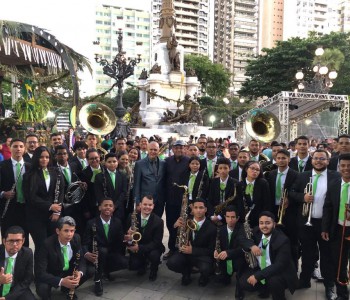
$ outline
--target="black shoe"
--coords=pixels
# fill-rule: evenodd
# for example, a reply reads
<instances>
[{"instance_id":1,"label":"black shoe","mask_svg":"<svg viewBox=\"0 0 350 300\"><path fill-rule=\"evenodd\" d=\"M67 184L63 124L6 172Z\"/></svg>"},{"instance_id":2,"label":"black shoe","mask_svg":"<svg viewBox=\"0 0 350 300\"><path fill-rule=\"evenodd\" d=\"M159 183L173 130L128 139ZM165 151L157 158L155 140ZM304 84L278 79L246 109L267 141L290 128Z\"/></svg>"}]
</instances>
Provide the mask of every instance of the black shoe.
<instances>
[{"instance_id":1,"label":"black shoe","mask_svg":"<svg viewBox=\"0 0 350 300\"><path fill-rule=\"evenodd\" d=\"M264 287L259 291L258 296L258 297L264 299L269 298L270 294L269 289L268 291L267 287Z\"/></svg>"},{"instance_id":2,"label":"black shoe","mask_svg":"<svg viewBox=\"0 0 350 300\"><path fill-rule=\"evenodd\" d=\"M94 291L95 295L98 296L98 297L103 295L103 289L102 282L101 280L97 282L95 282Z\"/></svg>"},{"instance_id":3,"label":"black shoe","mask_svg":"<svg viewBox=\"0 0 350 300\"><path fill-rule=\"evenodd\" d=\"M299 279L297 283L297 285L296 289L300 289L311 288L311 284L310 282L306 282L302 280Z\"/></svg>"},{"instance_id":4,"label":"black shoe","mask_svg":"<svg viewBox=\"0 0 350 300\"><path fill-rule=\"evenodd\" d=\"M163 256L163 260L166 260L172 256L175 252L176 251L170 250L165 254Z\"/></svg>"},{"instance_id":5,"label":"black shoe","mask_svg":"<svg viewBox=\"0 0 350 300\"><path fill-rule=\"evenodd\" d=\"M209 278L202 275L199 277L198 284L199 286L204 287L208 284L209 280Z\"/></svg>"},{"instance_id":6,"label":"black shoe","mask_svg":"<svg viewBox=\"0 0 350 300\"><path fill-rule=\"evenodd\" d=\"M243 300L244 298L244 294L241 288L237 286L236 285L235 294L235 299L238 300Z\"/></svg>"},{"instance_id":7,"label":"black shoe","mask_svg":"<svg viewBox=\"0 0 350 300\"><path fill-rule=\"evenodd\" d=\"M183 286L188 286L192 281L192 280L189 274L183 274L182 278L181 283Z\"/></svg>"},{"instance_id":8,"label":"black shoe","mask_svg":"<svg viewBox=\"0 0 350 300\"><path fill-rule=\"evenodd\" d=\"M339 296L334 299L336 300L346 300L350 299L347 297Z\"/></svg>"},{"instance_id":9,"label":"black shoe","mask_svg":"<svg viewBox=\"0 0 350 300\"><path fill-rule=\"evenodd\" d=\"M191 270L191 273L194 274L199 273L199 269L195 266L193 266Z\"/></svg>"},{"instance_id":10,"label":"black shoe","mask_svg":"<svg viewBox=\"0 0 350 300\"><path fill-rule=\"evenodd\" d=\"M150 273L149 277L149 281L155 281L157 278L157 270L151 270Z\"/></svg>"},{"instance_id":11,"label":"black shoe","mask_svg":"<svg viewBox=\"0 0 350 300\"><path fill-rule=\"evenodd\" d=\"M326 297L327 300L334 300L337 296L334 291L334 287L325 287L325 291Z\"/></svg>"},{"instance_id":12,"label":"black shoe","mask_svg":"<svg viewBox=\"0 0 350 300\"><path fill-rule=\"evenodd\" d=\"M146 268L141 268L137 271L137 275L139 276L143 276L146 272Z\"/></svg>"},{"instance_id":13,"label":"black shoe","mask_svg":"<svg viewBox=\"0 0 350 300\"><path fill-rule=\"evenodd\" d=\"M222 274L220 275L216 275L214 281L214 282L218 284L222 284L226 286L230 284L231 282L231 278L230 276L226 276Z\"/></svg>"}]
</instances>

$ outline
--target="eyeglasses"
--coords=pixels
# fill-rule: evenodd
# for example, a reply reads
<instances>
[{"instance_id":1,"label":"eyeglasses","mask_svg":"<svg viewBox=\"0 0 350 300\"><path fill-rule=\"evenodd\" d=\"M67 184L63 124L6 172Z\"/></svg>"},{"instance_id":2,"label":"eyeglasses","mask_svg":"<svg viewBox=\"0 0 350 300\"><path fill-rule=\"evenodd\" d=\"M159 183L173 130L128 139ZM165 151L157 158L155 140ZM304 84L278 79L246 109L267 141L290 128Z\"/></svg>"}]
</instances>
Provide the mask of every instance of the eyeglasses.
<instances>
[{"instance_id":1,"label":"eyeglasses","mask_svg":"<svg viewBox=\"0 0 350 300\"><path fill-rule=\"evenodd\" d=\"M256 168L250 167L248 168L251 169L253 171L260 172L260 169Z\"/></svg>"},{"instance_id":2,"label":"eyeglasses","mask_svg":"<svg viewBox=\"0 0 350 300\"><path fill-rule=\"evenodd\" d=\"M19 245L20 244L23 242L23 239L18 239L20 240L8 240L5 242L11 245L15 245L15 244Z\"/></svg>"},{"instance_id":3,"label":"eyeglasses","mask_svg":"<svg viewBox=\"0 0 350 300\"><path fill-rule=\"evenodd\" d=\"M312 159L316 161L325 161L329 159L322 157L321 157L313 157Z\"/></svg>"},{"instance_id":4,"label":"eyeglasses","mask_svg":"<svg viewBox=\"0 0 350 300\"><path fill-rule=\"evenodd\" d=\"M100 158L98 157L90 157L89 160L94 161L94 160L98 160Z\"/></svg>"}]
</instances>

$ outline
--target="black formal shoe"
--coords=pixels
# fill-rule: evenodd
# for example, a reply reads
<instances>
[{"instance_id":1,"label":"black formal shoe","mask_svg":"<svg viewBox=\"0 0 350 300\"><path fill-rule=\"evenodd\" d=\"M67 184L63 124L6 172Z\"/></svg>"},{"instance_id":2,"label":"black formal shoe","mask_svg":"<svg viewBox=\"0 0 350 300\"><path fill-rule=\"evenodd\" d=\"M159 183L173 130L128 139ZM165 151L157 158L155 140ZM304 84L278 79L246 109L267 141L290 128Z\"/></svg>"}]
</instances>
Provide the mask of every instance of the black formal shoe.
<instances>
[{"instance_id":1,"label":"black formal shoe","mask_svg":"<svg viewBox=\"0 0 350 300\"><path fill-rule=\"evenodd\" d=\"M95 282L94 291L95 295L98 296L98 297L103 295L103 289L102 282L101 280L97 282Z\"/></svg>"},{"instance_id":2,"label":"black formal shoe","mask_svg":"<svg viewBox=\"0 0 350 300\"><path fill-rule=\"evenodd\" d=\"M334 287L325 287L325 291L326 297L327 300L334 300L337 296L334 291Z\"/></svg>"},{"instance_id":3,"label":"black formal shoe","mask_svg":"<svg viewBox=\"0 0 350 300\"><path fill-rule=\"evenodd\" d=\"M198 284L199 286L204 287L208 284L209 280L209 278L202 275L199 277Z\"/></svg>"},{"instance_id":4,"label":"black formal shoe","mask_svg":"<svg viewBox=\"0 0 350 300\"><path fill-rule=\"evenodd\" d=\"M181 284L184 286L188 286L192 281L192 280L189 274L184 274L182 277Z\"/></svg>"},{"instance_id":5,"label":"black formal shoe","mask_svg":"<svg viewBox=\"0 0 350 300\"><path fill-rule=\"evenodd\" d=\"M336 300L346 300L350 299L347 297L339 296L334 299Z\"/></svg>"},{"instance_id":6,"label":"black formal shoe","mask_svg":"<svg viewBox=\"0 0 350 300\"><path fill-rule=\"evenodd\" d=\"M235 293L235 299L238 300L243 300L244 298L244 293L241 288L240 288L236 286Z\"/></svg>"},{"instance_id":7,"label":"black formal shoe","mask_svg":"<svg viewBox=\"0 0 350 300\"><path fill-rule=\"evenodd\" d=\"M137 271L137 275L139 276L143 276L146 272L146 268L141 268Z\"/></svg>"},{"instance_id":8,"label":"black formal shoe","mask_svg":"<svg viewBox=\"0 0 350 300\"><path fill-rule=\"evenodd\" d=\"M264 299L269 298L270 294L270 291L269 293L268 289L265 288L259 292L258 295L259 298Z\"/></svg>"},{"instance_id":9,"label":"black formal shoe","mask_svg":"<svg viewBox=\"0 0 350 300\"><path fill-rule=\"evenodd\" d=\"M299 279L297 283L297 285L296 289L300 289L311 288L311 284L310 282L306 282L302 280Z\"/></svg>"},{"instance_id":10,"label":"black formal shoe","mask_svg":"<svg viewBox=\"0 0 350 300\"><path fill-rule=\"evenodd\" d=\"M155 281L157 278L157 270L151 270L150 273L149 277L149 281Z\"/></svg>"},{"instance_id":11,"label":"black formal shoe","mask_svg":"<svg viewBox=\"0 0 350 300\"><path fill-rule=\"evenodd\" d=\"M172 256L175 252L175 251L170 250L165 254L163 256L163 260L166 260Z\"/></svg>"}]
</instances>

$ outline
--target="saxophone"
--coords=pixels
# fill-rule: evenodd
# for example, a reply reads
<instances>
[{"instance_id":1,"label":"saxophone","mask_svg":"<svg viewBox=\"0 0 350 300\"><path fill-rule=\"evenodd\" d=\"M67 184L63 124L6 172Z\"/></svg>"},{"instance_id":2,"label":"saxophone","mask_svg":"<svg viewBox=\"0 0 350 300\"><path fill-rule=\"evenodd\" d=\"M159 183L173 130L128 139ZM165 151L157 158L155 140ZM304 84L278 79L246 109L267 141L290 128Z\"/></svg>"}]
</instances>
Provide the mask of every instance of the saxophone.
<instances>
[{"instance_id":1,"label":"saxophone","mask_svg":"<svg viewBox=\"0 0 350 300\"><path fill-rule=\"evenodd\" d=\"M141 240L142 236L140 232L137 230L139 230L138 227L137 213L136 204L135 202L133 213L132 211L131 218L131 224L130 228L133 233L131 234L132 240L131 242L135 245L136 244Z\"/></svg>"},{"instance_id":2,"label":"saxophone","mask_svg":"<svg viewBox=\"0 0 350 300\"><path fill-rule=\"evenodd\" d=\"M102 283L99 272L98 253L97 234L97 230L95 222L92 227L92 253L96 255L96 259L94 265L95 268L94 279L95 284L100 284L102 289Z\"/></svg>"},{"instance_id":3,"label":"saxophone","mask_svg":"<svg viewBox=\"0 0 350 300\"><path fill-rule=\"evenodd\" d=\"M249 251L247 251L247 252L243 250L244 252L246 261L248 265L251 269L256 269L254 268L258 267L258 262L254 254ZM249 216L253 208L249 210L245 217L244 227L244 231L247 239L252 239L252 231L249 224Z\"/></svg>"},{"instance_id":4,"label":"saxophone","mask_svg":"<svg viewBox=\"0 0 350 300\"><path fill-rule=\"evenodd\" d=\"M223 203L221 203L216 206L215 207L215 214L216 216L222 213L226 208L228 206L231 204L236 196L236 186L235 186L233 195L232 195L226 199Z\"/></svg>"},{"instance_id":5,"label":"saxophone","mask_svg":"<svg viewBox=\"0 0 350 300\"><path fill-rule=\"evenodd\" d=\"M79 270L78 270L80 258L80 254L78 251L76 254L76 258L74 264L73 274L72 275L75 280L78 276ZM74 287L70 289L68 295L71 300L73 300L74 299L75 289Z\"/></svg>"},{"instance_id":6,"label":"saxophone","mask_svg":"<svg viewBox=\"0 0 350 300\"><path fill-rule=\"evenodd\" d=\"M179 185L175 183L172 184L180 188L184 188L184 192L182 200L181 212L180 216L183 220L185 226L182 226L178 227L177 237L176 242L178 249L180 249L184 246L187 246L189 243L190 231L192 231L196 230L196 225L193 220L188 218L188 187L185 185Z\"/></svg>"}]
</instances>

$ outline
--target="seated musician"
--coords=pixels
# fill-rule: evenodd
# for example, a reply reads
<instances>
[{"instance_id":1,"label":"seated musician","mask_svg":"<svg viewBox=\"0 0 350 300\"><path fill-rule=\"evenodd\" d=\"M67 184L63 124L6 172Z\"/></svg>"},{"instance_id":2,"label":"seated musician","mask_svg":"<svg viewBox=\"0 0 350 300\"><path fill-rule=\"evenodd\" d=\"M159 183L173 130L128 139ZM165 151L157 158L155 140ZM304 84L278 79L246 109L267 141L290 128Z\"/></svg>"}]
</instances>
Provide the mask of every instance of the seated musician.
<instances>
[{"instance_id":1,"label":"seated musician","mask_svg":"<svg viewBox=\"0 0 350 300\"><path fill-rule=\"evenodd\" d=\"M236 272L236 284L235 299L243 299L243 295L239 285L239 279L243 267L246 263L245 262L244 254L240 245L240 240L245 237L243 226L238 220L240 218L235 207L233 206L228 206L225 210L225 215L226 225L221 226L216 242L218 243L214 252L214 257L219 264L219 276L217 277L217 281L226 285L230 285L233 272Z\"/></svg>"},{"instance_id":2,"label":"seated musician","mask_svg":"<svg viewBox=\"0 0 350 300\"><path fill-rule=\"evenodd\" d=\"M67 217L60 218L57 223L56 233L45 240L43 245L40 250L38 257L35 262L35 268L36 290L38 295L43 299L51 299L51 289L61 287L61 291L67 293L67 299L71 299L69 295L69 291L80 286L86 281L87 277L83 276L86 268L85 260L81 257L82 253L80 237L75 231L76 224L73 218L66 216ZM76 293L73 299L77 299Z\"/></svg>"},{"instance_id":3,"label":"seated musician","mask_svg":"<svg viewBox=\"0 0 350 300\"><path fill-rule=\"evenodd\" d=\"M29 287L34 278L33 273L33 254L31 249L23 246L25 238L25 232L20 226L13 226L8 228L3 236L3 243L0 247L0 268L1 266L0 275L0 300L34 300L35 298Z\"/></svg>"},{"instance_id":4,"label":"seated musician","mask_svg":"<svg viewBox=\"0 0 350 300\"><path fill-rule=\"evenodd\" d=\"M200 198L198 198L194 201L192 210L193 216L193 231L189 231L188 235L185 234L187 230L187 223L181 215L174 225L174 228L182 227L184 235L180 229L177 239L178 239L178 251L167 260L167 267L174 272L182 274L182 285L186 286L191 283L191 271L193 266L197 267L200 273L199 284L201 286L206 286L209 281L209 277L213 271L213 255L215 247L216 231L215 225L204 217L207 211L206 201ZM182 211L186 211L185 207Z\"/></svg>"},{"instance_id":5,"label":"seated musician","mask_svg":"<svg viewBox=\"0 0 350 300\"><path fill-rule=\"evenodd\" d=\"M138 270L138 275L144 275L146 271L147 262L150 261L150 269L149 280L154 282L157 278L157 273L161 255L166 250L162 242L164 229L164 221L154 213L153 214L154 204L153 196L149 195L143 197L140 203L140 213L133 212L128 223L128 231L124 238L127 243L127 248L130 252L130 260L129 264L130 270ZM141 239L137 242L132 242L133 238L132 234L135 233L135 227L141 235ZM141 226L137 226L138 223Z\"/></svg>"},{"instance_id":6,"label":"seated musician","mask_svg":"<svg viewBox=\"0 0 350 300\"><path fill-rule=\"evenodd\" d=\"M103 288L101 279L111 280L110 273L111 272L127 268L128 264L128 261L123 252L124 251L123 238L123 227L120 220L117 218L112 218L115 207L113 201L109 198L101 199L99 206L100 216L93 219L88 222L82 245L85 259L88 261L87 266L87 274L92 275L95 273L95 286L94 291L97 297L103 295ZM94 241L98 244L93 245ZM96 259L98 260L96 265Z\"/></svg>"},{"instance_id":7,"label":"seated musician","mask_svg":"<svg viewBox=\"0 0 350 300\"><path fill-rule=\"evenodd\" d=\"M282 231L275 229L275 218L274 214L268 211L262 211L259 216L259 227L254 228L252 239L246 239L242 240L242 244L243 248L249 251L256 257L259 266L254 269L248 268L244 270L240 279L240 285L243 290L253 291L258 290L260 298L267 298L271 292L273 300L282 300L286 299L285 294L285 289L288 288L292 294L295 291L298 279L296 269L292 259L289 240Z\"/></svg>"}]
</instances>

